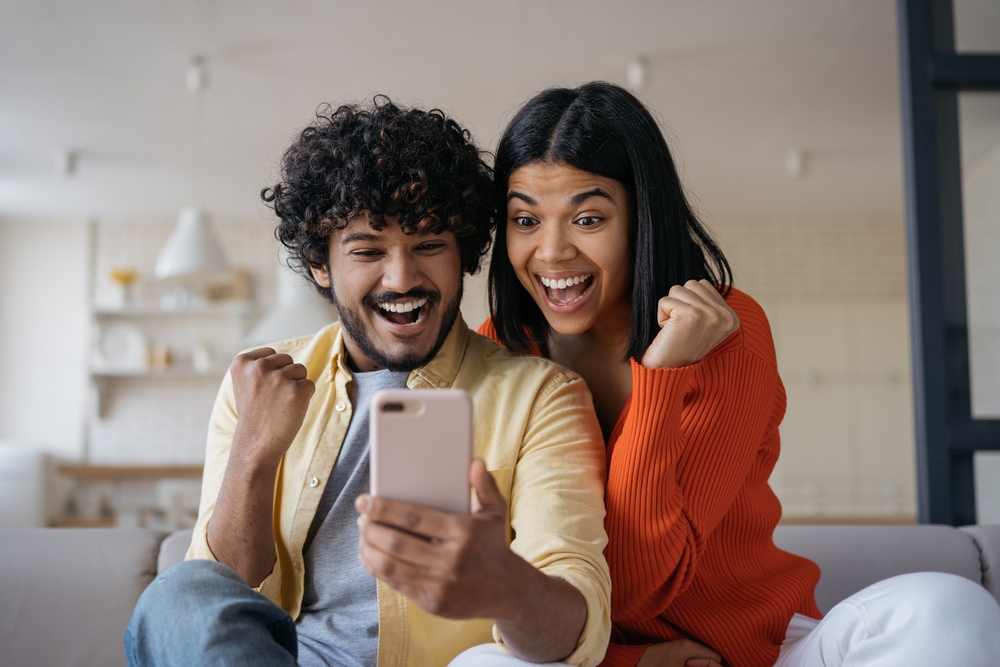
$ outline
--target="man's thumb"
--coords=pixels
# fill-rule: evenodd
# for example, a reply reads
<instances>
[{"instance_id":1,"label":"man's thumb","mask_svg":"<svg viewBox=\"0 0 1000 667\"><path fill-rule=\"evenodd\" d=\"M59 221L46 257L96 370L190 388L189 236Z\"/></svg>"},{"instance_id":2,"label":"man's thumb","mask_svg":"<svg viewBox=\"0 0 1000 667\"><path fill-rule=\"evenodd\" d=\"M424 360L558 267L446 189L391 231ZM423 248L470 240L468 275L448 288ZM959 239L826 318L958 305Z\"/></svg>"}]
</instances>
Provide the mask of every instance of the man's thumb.
<instances>
[{"instance_id":1,"label":"man's thumb","mask_svg":"<svg viewBox=\"0 0 1000 667\"><path fill-rule=\"evenodd\" d=\"M481 512L503 514L506 510L506 503L492 476L488 471L484 462L480 459L474 459L470 466L470 482L476 493L476 505L474 512Z\"/></svg>"}]
</instances>

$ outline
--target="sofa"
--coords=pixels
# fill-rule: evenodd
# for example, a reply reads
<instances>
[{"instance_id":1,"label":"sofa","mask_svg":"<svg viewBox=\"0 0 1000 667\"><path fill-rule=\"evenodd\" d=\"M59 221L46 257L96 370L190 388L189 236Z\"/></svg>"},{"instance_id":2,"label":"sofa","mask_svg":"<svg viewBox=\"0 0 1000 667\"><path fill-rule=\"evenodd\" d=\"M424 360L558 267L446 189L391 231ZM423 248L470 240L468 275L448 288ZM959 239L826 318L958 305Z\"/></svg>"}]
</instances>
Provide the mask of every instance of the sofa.
<instances>
[{"instance_id":1,"label":"sofa","mask_svg":"<svg viewBox=\"0 0 1000 667\"><path fill-rule=\"evenodd\" d=\"M116 667L125 664L121 640L136 599L157 574L182 559L190 540L191 530L168 533L150 530L108 529L0 529L0 667ZM1000 603L1000 526L975 526L960 528L935 525L910 526L778 526L773 539L779 547L817 562L823 572L816 591L818 605L824 612L844 598L870 584L893 575L919 571L938 571L956 574L982 584Z\"/></svg>"}]
</instances>

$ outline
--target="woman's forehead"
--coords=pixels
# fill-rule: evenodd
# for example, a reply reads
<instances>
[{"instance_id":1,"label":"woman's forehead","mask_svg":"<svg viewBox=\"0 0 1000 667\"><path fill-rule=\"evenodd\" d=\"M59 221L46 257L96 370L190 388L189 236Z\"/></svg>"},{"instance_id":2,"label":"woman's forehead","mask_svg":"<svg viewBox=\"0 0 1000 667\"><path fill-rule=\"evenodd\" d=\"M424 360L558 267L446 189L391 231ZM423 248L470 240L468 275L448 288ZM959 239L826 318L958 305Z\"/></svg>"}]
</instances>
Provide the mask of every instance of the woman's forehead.
<instances>
[{"instance_id":1,"label":"woman's forehead","mask_svg":"<svg viewBox=\"0 0 1000 667\"><path fill-rule=\"evenodd\" d=\"M616 180L586 171L561 162L532 162L514 170L508 180L508 202L513 198L524 200L528 204L541 198L550 198L570 200L589 193L604 197L616 203L627 195L623 185Z\"/></svg>"}]
</instances>

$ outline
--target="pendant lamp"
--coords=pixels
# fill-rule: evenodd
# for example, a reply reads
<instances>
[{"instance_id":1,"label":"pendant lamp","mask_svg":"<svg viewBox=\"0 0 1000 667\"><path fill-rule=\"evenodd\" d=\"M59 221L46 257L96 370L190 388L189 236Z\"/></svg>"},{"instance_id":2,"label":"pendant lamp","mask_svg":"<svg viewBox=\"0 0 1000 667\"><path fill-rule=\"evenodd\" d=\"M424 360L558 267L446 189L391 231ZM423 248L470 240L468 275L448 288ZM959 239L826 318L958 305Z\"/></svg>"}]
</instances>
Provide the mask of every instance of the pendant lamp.
<instances>
[{"instance_id":1,"label":"pendant lamp","mask_svg":"<svg viewBox=\"0 0 1000 667\"><path fill-rule=\"evenodd\" d=\"M209 226L206 213L199 208L187 206L181 209L177 225L159 255L155 268L155 275L160 278L225 273L228 269L227 262L219 244Z\"/></svg>"}]
</instances>

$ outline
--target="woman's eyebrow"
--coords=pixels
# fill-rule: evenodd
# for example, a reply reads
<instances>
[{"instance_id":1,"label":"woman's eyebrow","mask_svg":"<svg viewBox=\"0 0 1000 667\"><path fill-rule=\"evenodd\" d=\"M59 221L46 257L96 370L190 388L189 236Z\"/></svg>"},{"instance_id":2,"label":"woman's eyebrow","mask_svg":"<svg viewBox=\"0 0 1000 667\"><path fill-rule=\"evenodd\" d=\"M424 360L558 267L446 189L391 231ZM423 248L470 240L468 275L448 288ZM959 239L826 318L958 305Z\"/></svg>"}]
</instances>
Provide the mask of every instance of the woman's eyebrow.
<instances>
[{"instance_id":1,"label":"woman's eyebrow","mask_svg":"<svg viewBox=\"0 0 1000 667\"><path fill-rule=\"evenodd\" d=\"M537 206L538 204L536 200L526 194L515 191L510 191L507 198L508 203L514 199L519 199L532 206Z\"/></svg>"},{"instance_id":2,"label":"woman's eyebrow","mask_svg":"<svg viewBox=\"0 0 1000 667\"><path fill-rule=\"evenodd\" d=\"M592 197L601 197L607 199L617 207L617 203L609 193L601 188L594 188L594 189L577 194L571 197L569 200L570 205L577 205Z\"/></svg>"}]
</instances>

